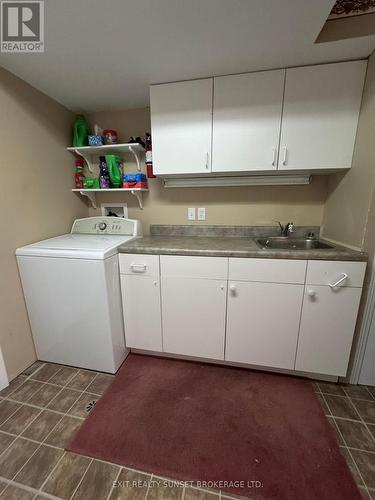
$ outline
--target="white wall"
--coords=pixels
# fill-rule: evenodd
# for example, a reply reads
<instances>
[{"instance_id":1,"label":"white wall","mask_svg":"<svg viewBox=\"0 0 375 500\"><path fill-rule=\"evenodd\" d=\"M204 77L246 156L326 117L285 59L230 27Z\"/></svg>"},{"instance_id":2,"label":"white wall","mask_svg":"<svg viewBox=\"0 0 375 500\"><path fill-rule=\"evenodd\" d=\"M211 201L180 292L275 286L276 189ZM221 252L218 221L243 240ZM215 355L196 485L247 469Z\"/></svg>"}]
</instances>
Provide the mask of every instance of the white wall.
<instances>
[{"instance_id":1,"label":"white wall","mask_svg":"<svg viewBox=\"0 0 375 500\"><path fill-rule=\"evenodd\" d=\"M17 247L68 231L74 218L88 216L88 210L83 201L69 190L73 187L74 157L64 149L71 143L71 128L74 115L57 103L6 71L0 68L0 138L1 144L0 167L2 190L0 200L0 211L2 217L0 255L0 316L1 320L0 341L9 378L14 378L36 359L35 352L14 253Z\"/></svg>"}]
</instances>

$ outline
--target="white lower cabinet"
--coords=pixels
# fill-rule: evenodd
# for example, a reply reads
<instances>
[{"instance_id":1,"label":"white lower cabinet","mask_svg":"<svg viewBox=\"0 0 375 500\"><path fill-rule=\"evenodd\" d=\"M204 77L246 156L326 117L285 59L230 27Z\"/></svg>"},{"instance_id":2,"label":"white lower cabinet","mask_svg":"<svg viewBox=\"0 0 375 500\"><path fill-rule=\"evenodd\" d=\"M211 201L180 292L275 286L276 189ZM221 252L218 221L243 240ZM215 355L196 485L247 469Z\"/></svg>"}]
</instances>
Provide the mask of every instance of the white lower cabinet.
<instances>
[{"instance_id":1,"label":"white lower cabinet","mask_svg":"<svg viewBox=\"0 0 375 500\"><path fill-rule=\"evenodd\" d=\"M179 256L161 256L161 277L163 340L163 347L165 352L220 360L224 360L225 327L228 259L219 257Z\"/></svg>"},{"instance_id":2,"label":"white lower cabinet","mask_svg":"<svg viewBox=\"0 0 375 500\"><path fill-rule=\"evenodd\" d=\"M201 278L163 277L162 284L163 347L165 352L220 360L224 360L225 324L226 294L226 281Z\"/></svg>"},{"instance_id":3,"label":"white lower cabinet","mask_svg":"<svg viewBox=\"0 0 375 500\"><path fill-rule=\"evenodd\" d=\"M156 351L162 351L161 315L160 296L160 286L159 281L152 277L127 275L121 275L121 283L123 303L124 327L126 342L126 346L131 348Z\"/></svg>"},{"instance_id":4,"label":"white lower cabinet","mask_svg":"<svg viewBox=\"0 0 375 500\"><path fill-rule=\"evenodd\" d=\"M339 376L346 375L361 294L361 288L341 287L334 291L328 286L317 286L311 287L307 285L305 291L295 369L300 371Z\"/></svg>"},{"instance_id":5,"label":"white lower cabinet","mask_svg":"<svg viewBox=\"0 0 375 500\"><path fill-rule=\"evenodd\" d=\"M362 290L362 285L366 266L364 262L326 262L309 261L305 288L295 369L299 371L318 373L337 376L346 376L350 354Z\"/></svg>"},{"instance_id":6,"label":"white lower cabinet","mask_svg":"<svg viewBox=\"0 0 375 500\"><path fill-rule=\"evenodd\" d=\"M123 254L119 256L120 266L121 291L122 295L124 326L126 346L132 348L162 352L162 346L161 310L160 289L159 256Z\"/></svg>"},{"instance_id":7,"label":"white lower cabinet","mask_svg":"<svg viewBox=\"0 0 375 500\"><path fill-rule=\"evenodd\" d=\"M241 363L254 366L276 368L323 375L344 376L347 370L362 289L366 263L362 262L232 258L221 257L128 255L120 255L120 269L126 343L128 347L188 356Z\"/></svg>"},{"instance_id":8,"label":"white lower cabinet","mask_svg":"<svg viewBox=\"0 0 375 500\"><path fill-rule=\"evenodd\" d=\"M228 291L227 326L225 360L275 368L294 369L295 357L304 285L292 284L251 282L229 282Z\"/></svg>"}]
</instances>

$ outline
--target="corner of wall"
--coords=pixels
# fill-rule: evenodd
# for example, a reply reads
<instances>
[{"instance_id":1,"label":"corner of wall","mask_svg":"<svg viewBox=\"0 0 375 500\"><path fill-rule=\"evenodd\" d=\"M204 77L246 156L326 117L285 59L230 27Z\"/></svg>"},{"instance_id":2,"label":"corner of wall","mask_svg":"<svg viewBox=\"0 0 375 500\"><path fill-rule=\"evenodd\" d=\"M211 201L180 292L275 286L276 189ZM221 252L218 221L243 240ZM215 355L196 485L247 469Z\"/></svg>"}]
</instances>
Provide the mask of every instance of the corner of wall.
<instances>
[{"instance_id":1,"label":"corner of wall","mask_svg":"<svg viewBox=\"0 0 375 500\"><path fill-rule=\"evenodd\" d=\"M375 128L375 55L373 54L369 59L356 137L352 166L350 170L344 173L330 175L328 182L328 194L323 213L323 236L333 241L362 250L365 244L365 236L369 211L375 188L374 148Z\"/></svg>"}]
</instances>

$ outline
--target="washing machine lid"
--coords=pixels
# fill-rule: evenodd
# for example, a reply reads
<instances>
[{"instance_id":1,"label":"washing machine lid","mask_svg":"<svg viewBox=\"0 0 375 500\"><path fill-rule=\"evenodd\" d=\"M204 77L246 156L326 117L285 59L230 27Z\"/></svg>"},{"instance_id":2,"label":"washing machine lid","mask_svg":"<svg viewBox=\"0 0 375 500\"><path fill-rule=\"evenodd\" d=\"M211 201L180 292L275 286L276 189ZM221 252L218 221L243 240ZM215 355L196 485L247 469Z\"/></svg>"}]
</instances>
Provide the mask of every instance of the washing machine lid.
<instances>
[{"instance_id":1,"label":"washing machine lid","mask_svg":"<svg viewBox=\"0 0 375 500\"><path fill-rule=\"evenodd\" d=\"M99 235L93 234L68 234L45 240L16 249L16 256L23 256L44 257L100 260L105 259L113 255L117 254L117 250L120 245L135 238L135 236L129 235L111 235L103 234Z\"/></svg>"}]
</instances>

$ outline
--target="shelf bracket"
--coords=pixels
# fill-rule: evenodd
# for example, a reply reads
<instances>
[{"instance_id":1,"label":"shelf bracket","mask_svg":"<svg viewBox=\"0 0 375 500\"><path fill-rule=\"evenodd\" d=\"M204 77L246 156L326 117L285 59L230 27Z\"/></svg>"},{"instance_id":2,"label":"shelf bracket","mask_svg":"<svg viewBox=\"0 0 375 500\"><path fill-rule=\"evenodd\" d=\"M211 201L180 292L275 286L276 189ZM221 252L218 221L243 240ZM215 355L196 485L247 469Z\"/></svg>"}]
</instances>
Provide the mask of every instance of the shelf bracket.
<instances>
[{"instance_id":1,"label":"shelf bracket","mask_svg":"<svg viewBox=\"0 0 375 500\"><path fill-rule=\"evenodd\" d=\"M80 195L85 196L90 200L92 207L96 209L97 207L96 199L96 195L95 192L85 191L80 191Z\"/></svg>"},{"instance_id":2,"label":"shelf bracket","mask_svg":"<svg viewBox=\"0 0 375 500\"><path fill-rule=\"evenodd\" d=\"M90 173L94 173L94 170L92 164L92 159L91 155L82 153L77 149L73 151L76 153L76 154L84 159L88 167L88 169Z\"/></svg>"},{"instance_id":3,"label":"shelf bracket","mask_svg":"<svg viewBox=\"0 0 375 500\"><path fill-rule=\"evenodd\" d=\"M143 203L142 192L140 191L131 190L131 194L133 195L137 198L139 205L139 207L142 211L143 209Z\"/></svg>"},{"instance_id":4,"label":"shelf bracket","mask_svg":"<svg viewBox=\"0 0 375 500\"><path fill-rule=\"evenodd\" d=\"M139 157L136 151L130 146L129 145L129 150L133 155L136 161L137 167L137 171L140 172L141 172L141 169Z\"/></svg>"}]
</instances>

